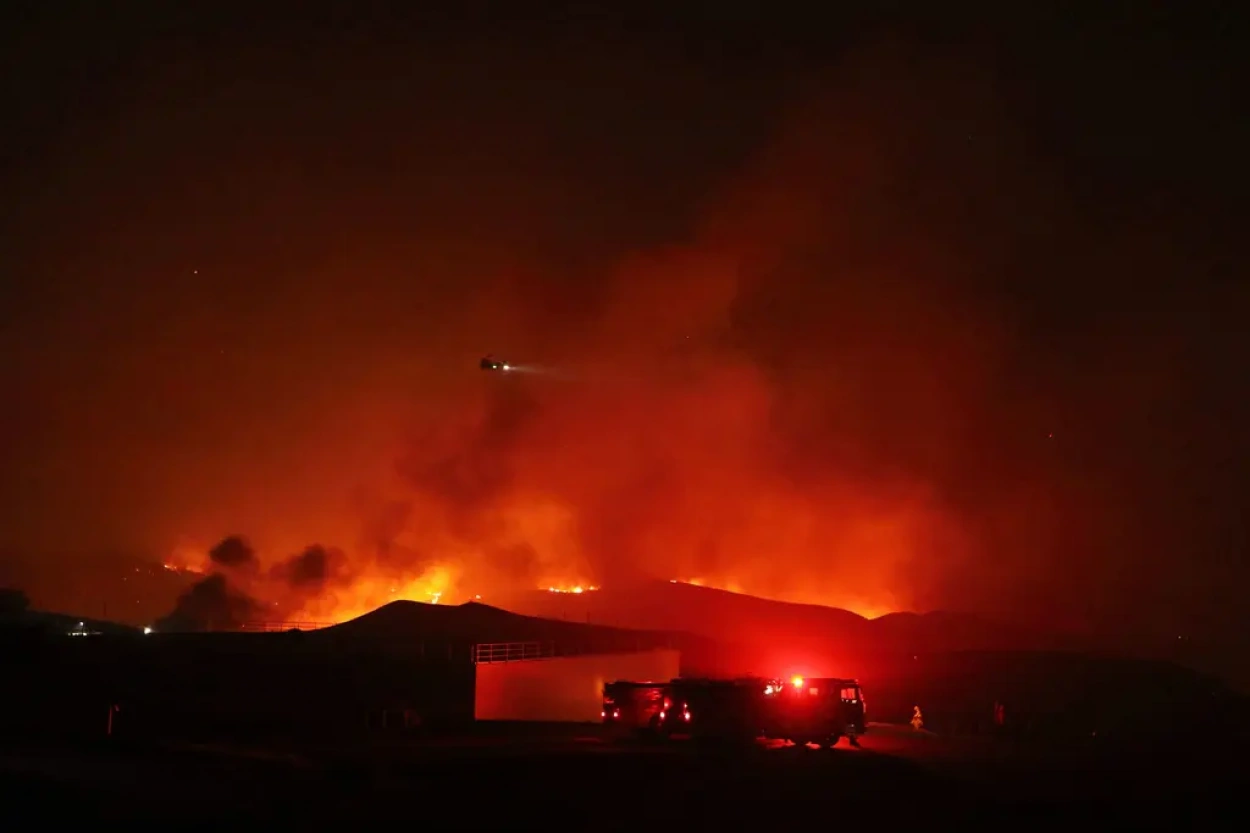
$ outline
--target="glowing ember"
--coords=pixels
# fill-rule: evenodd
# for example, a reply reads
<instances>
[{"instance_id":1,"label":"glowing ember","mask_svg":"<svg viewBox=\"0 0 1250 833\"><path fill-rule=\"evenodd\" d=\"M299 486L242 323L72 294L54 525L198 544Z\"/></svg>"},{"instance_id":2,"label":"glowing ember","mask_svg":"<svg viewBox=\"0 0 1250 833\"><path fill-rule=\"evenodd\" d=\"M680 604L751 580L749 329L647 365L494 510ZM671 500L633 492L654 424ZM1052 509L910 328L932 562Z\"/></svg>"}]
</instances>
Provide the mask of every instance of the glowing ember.
<instances>
[{"instance_id":1,"label":"glowing ember","mask_svg":"<svg viewBox=\"0 0 1250 833\"><path fill-rule=\"evenodd\" d=\"M587 592L593 592L599 590L599 587L591 585L574 585L572 586L550 586L546 588L548 592L562 594L581 594Z\"/></svg>"},{"instance_id":2,"label":"glowing ember","mask_svg":"<svg viewBox=\"0 0 1250 833\"><path fill-rule=\"evenodd\" d=\"M186 565L181 565L170 563L165 563L161 566L167 571L177 573L184 573L196 575L202 575L204 571L198 568Z\"/></svg>"}]
</instances>

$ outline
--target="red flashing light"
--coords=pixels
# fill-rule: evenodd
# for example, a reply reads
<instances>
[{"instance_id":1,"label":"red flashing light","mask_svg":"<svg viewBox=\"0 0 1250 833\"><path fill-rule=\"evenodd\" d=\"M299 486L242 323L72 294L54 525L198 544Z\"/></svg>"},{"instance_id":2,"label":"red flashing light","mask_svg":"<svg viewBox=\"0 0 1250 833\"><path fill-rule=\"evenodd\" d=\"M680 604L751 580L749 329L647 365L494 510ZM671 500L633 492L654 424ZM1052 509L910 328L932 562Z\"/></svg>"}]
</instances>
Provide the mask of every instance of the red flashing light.
<instances>
[{"instance_id":1,"label":"red flashing light","mask_svg":"<svg viewBox=\"0 0 1250 833\"><path fill-rule=\"evenodd\" d=\"M804 678L800 676L796 676L791 679L792 685L796 688L802 688L804 683Z\"/></svg>"},{"instance_id":2,"label":"red flashing light","mask_svg":"<svg viewBox=\"0 0 1250 833\"><path fill-rule=\"evenodd\" d=\"M660 711L658 716L661 721L665 720L666 718L666 712L664 711Z\"/></svg>"},{"instance_id":3,"label":"red flashing light","mask_svg":"<svg viewBox=\"0 0 1250 833\"><path fill-rule=\"evenodd\" d=\"M683 711L683 720L687 722L691 721L691 713L688 711Z\"/></svg>"}]
</instances>

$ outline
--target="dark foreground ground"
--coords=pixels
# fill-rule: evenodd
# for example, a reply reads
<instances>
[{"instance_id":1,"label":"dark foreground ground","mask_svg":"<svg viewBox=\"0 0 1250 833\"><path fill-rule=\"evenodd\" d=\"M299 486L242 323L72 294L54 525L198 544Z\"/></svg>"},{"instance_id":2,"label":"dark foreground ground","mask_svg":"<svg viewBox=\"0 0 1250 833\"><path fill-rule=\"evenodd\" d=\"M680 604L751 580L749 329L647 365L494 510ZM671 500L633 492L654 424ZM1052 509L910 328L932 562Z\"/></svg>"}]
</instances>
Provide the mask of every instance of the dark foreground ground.
<instances>
[{"instance_id":1,"label":"dark foreground ground","mask_svg":"<svg viewBox=\"0 0 1250 833\"><path fill-rule=\"evenodd\" d=\"M618 830L645 824L667 830L682 824L825 826L849 815L889 827L906 822L965 823L993 816L1025 828L1064 818L1116 817L1133 822L1225 816L1248 783L1239 748L1223 749L1215 739L1171 751L1146 745L1134 750L1020 748L1006 742L949 740L900 728L876 727L859 748L824 750L769 744L743 750L612 742L594 728L522 733L482 729L464 737L346 744L114 744L0 747L0 797L10 818L29 818L159 819L190 823L217 820L355 821L407 819L442 829L511 829L526 823L552 830Z\"/></svg>"}]
</instances>

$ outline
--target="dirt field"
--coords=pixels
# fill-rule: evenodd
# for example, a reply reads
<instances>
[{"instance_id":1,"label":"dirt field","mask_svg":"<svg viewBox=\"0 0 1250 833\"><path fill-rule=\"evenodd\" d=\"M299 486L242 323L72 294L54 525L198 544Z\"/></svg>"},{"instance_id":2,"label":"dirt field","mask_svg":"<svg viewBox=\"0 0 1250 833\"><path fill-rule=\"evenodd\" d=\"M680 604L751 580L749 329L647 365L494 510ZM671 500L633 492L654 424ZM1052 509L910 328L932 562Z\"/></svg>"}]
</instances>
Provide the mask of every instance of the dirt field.
<instances>
[{"instance_id":1,"label":"dirt field","mask_svg":"<svg viewBox=\"0 0 1250 833\"><path fill-rule=\"evenodd\" d=\"M40 816L173 819L421 819L444 828L503 829L523 821L557 829L622 829L640 824L767 822L836 811L899 821L971 819L989 813L1030 820L1096 811L1134 819L1230 801L1245 784L1244 774L1217 766L1199 767L1167 758L1059 754L1057 750L1021 750L984 741L954 741L893 727L875 727L859 748L820 750L773 743L738 749L612 742L592 727L556 733L479 731L456 739L397 739L365 744L255 746L212 744L149 746L102 745L54 748L9 748L0 753L0 787L10 811L22 805Z\"/></svg>"}]
</instances>

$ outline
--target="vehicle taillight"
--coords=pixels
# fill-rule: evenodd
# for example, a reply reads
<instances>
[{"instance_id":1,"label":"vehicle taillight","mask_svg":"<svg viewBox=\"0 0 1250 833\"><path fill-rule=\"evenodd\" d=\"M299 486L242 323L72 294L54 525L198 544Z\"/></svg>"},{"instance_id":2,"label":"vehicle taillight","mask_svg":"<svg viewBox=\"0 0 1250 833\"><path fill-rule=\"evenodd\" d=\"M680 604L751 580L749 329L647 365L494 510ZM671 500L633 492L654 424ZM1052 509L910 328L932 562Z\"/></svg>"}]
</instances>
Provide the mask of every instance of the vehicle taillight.
<instances>
[{"instance_id":1,"label":"vehicle taillight","mask_svg":"<svg viewBox=\"0 0 1250 833\"><path fill-rule=\"evenodd\" d=\"M687 710L683 712L683 720L687 722L691 720L691 712Z\"/></svg>"},{"instance_id":2,"label":"vehicle taillight","mask_svg":"<svg viewBox=\"0 0 1250 833\"><path fill-rule=\"evenodd\" d=\"M612 715L614 719L619 719L620 717L620 710L618 709L614 709Z\"/></svg>"},{"instance_id":3,"label":"vehicle taillight","mask_svg":"<svg viewBox=\"0 0 1250 833\"><path fill-rule=\"evenodd\" d=\"M658 716L661 721L665 720L666 718L666 712L664 711L660 711Z\"/></svg>"}]
</instances>

